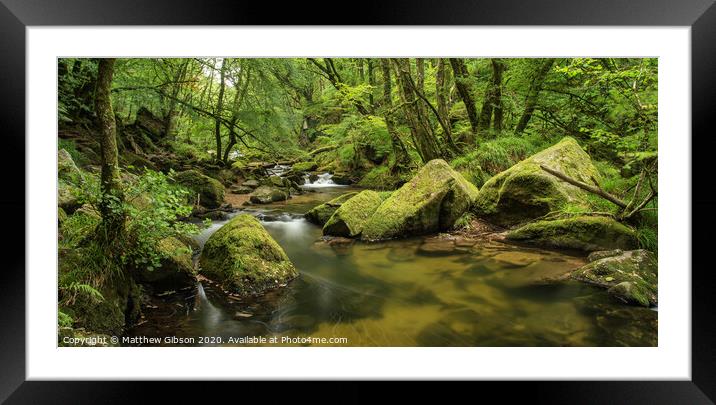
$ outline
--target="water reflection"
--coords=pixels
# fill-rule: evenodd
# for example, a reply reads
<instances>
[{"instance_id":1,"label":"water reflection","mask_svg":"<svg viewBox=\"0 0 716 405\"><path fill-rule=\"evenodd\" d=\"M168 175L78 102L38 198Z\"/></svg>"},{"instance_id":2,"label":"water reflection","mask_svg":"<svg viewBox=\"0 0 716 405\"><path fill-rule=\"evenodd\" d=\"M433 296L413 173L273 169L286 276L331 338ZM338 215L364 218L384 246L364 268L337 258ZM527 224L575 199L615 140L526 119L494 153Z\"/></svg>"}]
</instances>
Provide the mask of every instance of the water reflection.
<instances>
[{"instance_id":1,"label":"water reflection","mask_svg":"<svg viewBox=\"0 0 716 405\"><path fill-rule=\"evenodd\" d=\"M346 191L327 188L290 201L247 211L260 219L268 231L284 249L302 275L286 287L257 298L240 300L228 296L207 279L199 285L194 308L184 311L167 312L165 307L183 306L187 291L154 300L155 309L146 310L147 322L129 331L130 335L165 336L169 333L178 336L290 336L346 337L351 346L653 346L657 344L657 311L617 304L603 291L579 283L563 280L564 274L584 263L582 258L567 254L482 241L448 240L432 237L374 243L328 243L321 238L320 228L305 221L300 215L317 204ZM218 222L196 239L202 244L223 222Z\"/></svg>"}]
</instances>

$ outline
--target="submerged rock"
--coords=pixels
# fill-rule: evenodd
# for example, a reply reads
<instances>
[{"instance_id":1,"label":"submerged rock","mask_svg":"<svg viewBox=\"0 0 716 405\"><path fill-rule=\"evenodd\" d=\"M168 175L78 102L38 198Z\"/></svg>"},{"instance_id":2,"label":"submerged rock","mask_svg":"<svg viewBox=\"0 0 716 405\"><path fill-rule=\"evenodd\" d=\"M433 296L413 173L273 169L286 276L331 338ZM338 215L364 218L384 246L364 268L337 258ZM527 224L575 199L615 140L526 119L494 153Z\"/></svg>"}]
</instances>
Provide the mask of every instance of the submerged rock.
<instances>
[{"instance_id":1,"label":"submerged rock","mask_svg":"<svg viewBox=\"0 0 716 405\"><path fill-rule=\"evenodd\" d=\"M384 200L391 194L389 193L381 193L369 190L364 190L341 204L335 211L325 224L323 228L323 234L327 235L349 237L356 237L360 235L365 224Z\"/></svg>"},{"instance_id":2,"label":"submerged rock","mask_svg":"<svg viewBox=\"0 0 716 405\"><path fill-rule=\"evenodd\" d=\"M288 193L278 188L269 186L261 186L256 189L253 192L250 196L250 202L258 204L267 204L273 202L283 201L288 199Z\"/></svg>"},{"instance_id":3,"label":"submerged rock","mask_svg":"<svg viewBox=\"0 0 716 405\"><path fill-rule=\"evenodd\" d=\"M442 159L436 159L427 163L409 182L405 184L384 201L365 225L362 234L362 240L377 240L431 233L451 229L455 223L472 205L478 194L477 188L465 179Z\"/></svg>"},{"instance_id":4,"label":"submerged rock","mask_svg":"<svg viewBox=\"0 0 716 405\"><path fill-rule=\"evenodd\" d=\"M507 240L523 242L554 248L576 249L590 252L617 249L627 250L636 248L638 244L635 231L611 218L600 216L578 216L565 219L538 221L530 223L514 230L509 231L506 235Z\"/></svg>"},{"instance_id":5,"label":"submerged rock","mask_svg":"<svg viewBox=\"0 0 716 405\"><path fill-rule=\"evenodd\" d=\"M298 272L282 248L268 233L258 220L249 214L239 214L213 234L207 241L203 249L200 259L201 273L234 292L243 295L262 293L267 290L278 287L298 276Z\"/></svg>"},{"instance_id":6,"label":"submerged rock","mask_svg":"<svg viewBox=\"0 0 716 405\"><path fill-rule=\"evenodd\" d=\"M436 237L432 237L430 238L426 238L418 248L417 253L426 256L445 256L454 254L456 250L455 240L446 238Z\"/></svg>"},{"instance_id":7,"label":"submerged rock","mask_svg":"<svg viewBox=\"0 0 716 405\"><path fill-rule=\"evenodd\" d=\"M158 289L165 290L193 286L196 284L196 274L192 259L192 250L188 246L178 239L174 237L169 237L161 240L158 244L158 251L163 257L160 263L160 267L152 269L136 269L134 275L136 280L141 283L149 284Z\"/></svg>"},{"instance_id":8,"label":"submerged rock","mask_svg":"<svg viewBox=\"0 0 716 405\"><path fill-rule=\"evenodd\" d=\"M570 277L580 281L607 289L609 293L623 302L647 307L658 303L658 264L656 255L646 250L623 251L620 255L605 257L594 261L574 271Z\"/></svg>"},{"instance_id":9,"label":"submerged rock","mask_svg":"<svg viewBox=\"0 0 716 405\"><path fill-rule=\"evenodd\" d=\"M174 175L175 181L187 188L193 193L189 200L194 203L199 196L199 204L208 208L219 208L223 203L225 190L223 184L219 181L211 177L205 175L196 170L187 170Z\"/></svg>"},{"instance_id":10,"label":"submerged rock","mask_svg":"<svg viewBox=\"0 0 716 405\"><path fill-rule=\"evenodd\" d=\"M318 225L323 226L333 214L343 203L357 194L359 192L351 192L342 195L327 202L319 205L310 210L305 214L305 218L310 222Z\"/></svg>"},{"instance_id":11,"label":"submerged rock","mask_svg":"<svg viewBox=\"0 0 716 405\"><path fill-rule=\"evenodd\" d=\"M584 191L557 178L541 169L539 165L544 165L582 182L592 184L592 178L598 179L599 175L589 156L572 137L567 137L558 143L516 164L510 168L490 178L483 186L475 203L474 213L479 217L501 226L510 226L541 217L553 211L557 211L567 203L587 205L586 196Z\"/></svg>"}]
</instances>

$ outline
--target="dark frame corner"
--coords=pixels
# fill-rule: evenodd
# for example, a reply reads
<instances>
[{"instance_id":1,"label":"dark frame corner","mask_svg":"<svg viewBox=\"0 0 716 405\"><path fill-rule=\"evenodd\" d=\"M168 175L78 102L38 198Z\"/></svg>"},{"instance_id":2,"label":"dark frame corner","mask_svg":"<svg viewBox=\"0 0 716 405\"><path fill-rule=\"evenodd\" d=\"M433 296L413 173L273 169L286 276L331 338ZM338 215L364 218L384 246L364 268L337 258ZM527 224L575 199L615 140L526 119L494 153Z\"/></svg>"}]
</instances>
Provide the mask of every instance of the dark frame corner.
<instances>
[{"instance_id":1,"label":"dark frame corner","mask_svg":"<svg viewBox=\"0 0 716 405\"><path fill-rule=\"evenodd\" d=\"M688 0L676 4L667 0L611 0L595 1L543 0L524 2L517 0L461 2L457 0L413 3L408 0L395 0L390 3L378 2L361 4L362 11L346 15L344 23L378 25L583 25L691 26L692 31L692 186L692 217L699 216L692 226L692 381L636 382L584 382L520 383L532 386L524 390L505 390L504 383L485 383L479 388L498 391L501 398L509 398L522 392L536 393L551 403L575 403L574 399L615 403L716 403L716 324L712 322L716 313L716 285L709 280L712 266L705 265L710 239L697 237L716 227L716 199L707 187L694 187L712 183L711 154L716 148L716 138L711 133L716 91L716 7L713 0ZM0 79L2 138L6 155L0 162L4 173L15 173L18 166L25 167L25 79L25 26L50 25L195 25L334 24L334 16L319 11L333 9L320 0L309 7L298 3L282 3L280 11L273 3L216 1L210 6L197 2L160 0L129 6L119 1L53 0L0 0ZM147 384L124 382L25 382L25 255L9 255L0 277L3 292L0 296L0 370L0 401L12 403L81 402L106 403L131 399ZM19 214L9 216L6 228L16 230L6 249L11 252L25 251L25 219L32 213L25 212L25 176L6 175L4 179L11 186L0 195L0 206L4 211ZM167 402L173 397L182 400L186 389L173 382L174 394L162 390ZM426 388L417 388L413 393L422 394ZM358 390L353 387L348 390L359 396Z\"/></svg>"}]
</instances>

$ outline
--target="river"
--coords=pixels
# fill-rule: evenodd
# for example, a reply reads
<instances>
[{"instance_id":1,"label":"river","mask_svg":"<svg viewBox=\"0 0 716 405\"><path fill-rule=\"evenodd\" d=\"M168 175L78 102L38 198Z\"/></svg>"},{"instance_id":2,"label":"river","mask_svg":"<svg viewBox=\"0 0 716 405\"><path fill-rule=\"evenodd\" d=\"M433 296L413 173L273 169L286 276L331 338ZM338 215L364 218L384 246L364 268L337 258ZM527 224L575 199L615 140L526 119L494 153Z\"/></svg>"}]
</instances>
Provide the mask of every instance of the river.
<instances>
[{"instance_id":1,"label":"river","mask_svg":"<svg viewBox=\"0 0 716 405\"><path fill-rule=\"evenodd\" d=\"M216 284L204 279L194 288L151 298L146 308L143 322L127 332L126 336L190 338L178 344L174 338L159 345L245 345L235 340L243 337L290 339L291 345L400 346L657 346L657 311L620 304L602 290L570 280L554 282L556 278L584 263L584 257L568 252L558 252L488 241L455 240L446 242L433 236L375 243L329 244L321 238L321 228L302 219L302 215L315 205L347 192L351 188L323 185L285 202L239 210L257 216L299 269L300 276L285 287L256 298L239 300L224 293ZM196 238L201 244L226 221L215 221ZM328 342L308 338L339 338Z\"/></svg>"}]
</instances>

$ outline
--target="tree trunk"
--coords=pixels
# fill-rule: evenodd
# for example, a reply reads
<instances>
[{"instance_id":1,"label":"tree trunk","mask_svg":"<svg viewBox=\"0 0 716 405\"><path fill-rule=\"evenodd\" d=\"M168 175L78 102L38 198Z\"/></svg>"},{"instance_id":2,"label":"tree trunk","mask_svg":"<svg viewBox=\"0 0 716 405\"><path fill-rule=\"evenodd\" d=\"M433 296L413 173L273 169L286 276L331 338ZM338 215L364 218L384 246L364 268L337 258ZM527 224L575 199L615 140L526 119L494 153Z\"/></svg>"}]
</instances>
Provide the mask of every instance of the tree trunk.
<instances>
[{"instance_id":1,"label":"tree trunk","mask_svg":"<svg viewBox=\"0 0 716 405\"><path fill-rule=\"evenodd\" d=\"M491 60L493 71L493 89L492 93L493 109L494 118L493 119L493 129L498 133L502 131L503 118L502 87L502 81L503 73L506 67L503 61L495 58Z\"/></svg>"},{"instance_id":2,"label":"tree trunk","mask_svg":"<svg viewBox=\"0 0 716 405\"><path fill-rule=\"evenodd\" d=\"M220 117L223 109L223 102L225 87L225 78L226 68L228 64L227 59L223 59L222 64L220 70L220 80L218 98L216 109L215 130L216 152L215 160L218 164L222 156L221 126L221 121Z\"/></svg>"},{"instance_id":3,"label":"tree trunk","mask_svg":"<svg viewBox=\"0 0 716 405\"><path fill-rule=\"evenodd\" d=\"M545 60L540 66L536 74L528 91L524 111L519 120L515 130L516 133L520 133L525 130L531 118L537 104L539 95L547 75L555 61L554 57Z\"/></svg>"},{"instance_id":4,"label":"tree trunk","mask_svg":"<svg viewBox=\"0 0 716 405\"><path fill-rule=\"evenodd\" d=\"M404 109L409 122L412 135L418 152L425 163L431 160L442 157L438 143L435 137L425 114L421 114L416 95L416 91L411 84L412 80L409 61L406 59L391 59L397 71L398 81L400 85L402 98L404 103Z\"/></svg>"},{"instance_id":5,"label":"tree trunk","mask_svg":"<svg viewBox=\"0 0 716 405\"><path fill-rule=\"evenodd\" d=\"M99 141L101 154L101 188L102 196L100 207L104 231L104 241L110 243L122 233L124 225L124 214L119 205L123 200L123 194L119 169L116 133L116 124L110 95L115 59L108 58L99 60L97 83L95 93L95 109L100 137Z\"/></svg>"},{"instance_id":6,"label":"tree trunk","mask_svg":"<svg viewBox=\"0 0 716 405\"><path fill-rule=\"evenodd\" d=\"M178 107L176 100L178 98L182 88L181 82L185 79L189 59L185 59L179 67L175 74L171 92L174 98L169 100L169 104L165 118L165 132L168 140L175 140L176 136L176 125L179 114Z\"/></svg>"},{"instance_id":7,"label":"tree trunk","mask_svg":"<svg viewBox=\"0 0 716 405\"><path fill-rule=\"evenodd\" d=\"M463 59L457 58L450 58L450 62L452 69L457 90L465 106L466 112L471 126L472 134L472 139L468 140L468 142L474 144L476 134L478 133L478 118L474 98L473 98L469 84L469 74L467 68Z\"/></svg>"},{"instance_id":8,"label":"tree trunk","mask_svg":"<svg viewBox=\"0 0 716 405\"><path fill-rule=\"evenodd\" d=\"M380 59L383 78L383 105L384 117L389 135L390 135L392 148L395 156L395 160L394 167L399 167L407 165L409 162L408 154L405 146L399 136L395 128L394 120L392 116L393 113L392 108L392 90L390 74L390 66L387 58Z\"/></svg>"},{"instance_id":9,"label":"tree trunk","mask_svg":"<svg viewBox=\"0 0 716 405\"><path fill-rule=\"evenodd\" d=\"M375 86L374 62L374 60L370 58L367 59L367 64L368 82L371 87L371 90L369 96L369 104L374 111L375 107L375 102L373 93L373 89Z\"/></svg>"},{"instance_id":10,"label":"tree trunk","mask_svg":"<svg viewBox=\"0 0 716 405\"><path fill-rule=\"evenodd\" d=\"M448 95L447 96L448 89L446 85L447 83L446 77L445 60L444 58L439 58L437 62L436 77L436 96L438 108L438 112L441 119L446 123L447 137L452 138L451 129L449 118Z\"/></svg>"}]
</instances>

